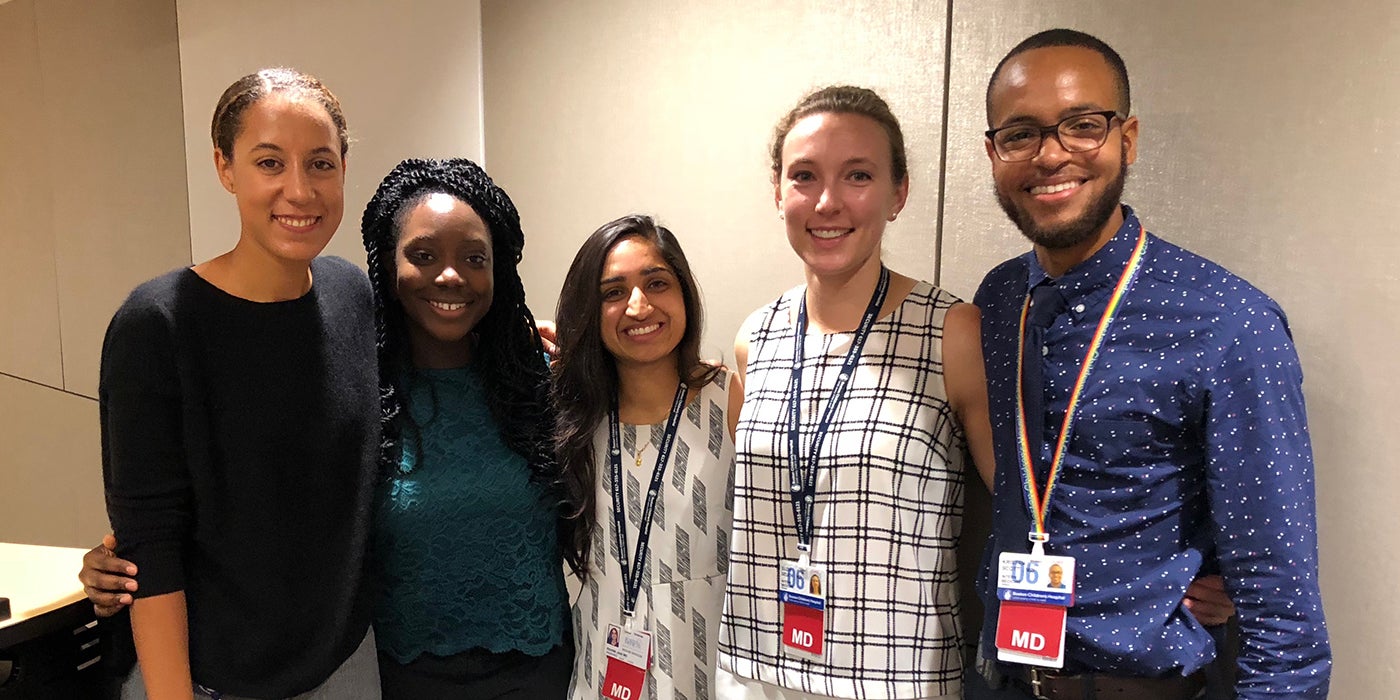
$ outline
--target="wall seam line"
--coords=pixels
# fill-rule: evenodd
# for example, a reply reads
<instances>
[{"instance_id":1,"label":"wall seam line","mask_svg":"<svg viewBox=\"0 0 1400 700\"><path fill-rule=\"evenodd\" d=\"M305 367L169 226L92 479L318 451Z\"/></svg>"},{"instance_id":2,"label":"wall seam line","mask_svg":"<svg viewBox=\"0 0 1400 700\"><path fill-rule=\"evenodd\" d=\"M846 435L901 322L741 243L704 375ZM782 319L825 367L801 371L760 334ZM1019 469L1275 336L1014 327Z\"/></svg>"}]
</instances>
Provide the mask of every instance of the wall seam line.
<instances>
[{"instance_id":1,"label":"wall seam line","mask_svg":"<svg viewBox=\"0 0 1400 700\"><path fill-rule=\"evenodd\" d=\"M486 85L484 59L484 0L478 0L477 5L477 37L478 41L477 54L477 77L478 81L477 98L477 118L479 163L484 170L487 166L486 137L485 91Z\"/></svg>"},{"instance_id":2,"label":"wall seam line","mask_svg":"<svg viewBox=\"0 0 1400 700\"><path fill-rule=\"evenodd\" d=\"M944 47L941 130L940 139L937 214L936 218L934 250L935 258L933 282L936 287L941 284L941 275L944 264L943 251L947 171L948 167L947 152L949 137L950 91L954 0L948 0L946 7Z\"/></svg>"},{"instance_id":3,"label":"wall seam line","mask_svg":"<svg viewBox=\"0 0 1400 700\"><path fill-rule=\"evenodd\" d=\"M54 277L54 286L57 329L59 372L59 382L62 386L49 388L68 393L64 346L63 297L59 237L55 234L52 262ZM38 68L41 105L41 113L44 118L44 139L49 144L46 148L51 152L54 139L49 111L50 105L48 95L42 35L39 20L40 9L37 2L31 4L34 36L35 40L35 61ZM48 191L47 201L49 208L50 226L56 228L58 204L57 199L57 188L53 187L55 178L54 169L50 163L44 173ZM44 386L49 386L40 382L32 382Z\"/></svg>"},{"instance_id":4,"label":"wall seam line","mask_svg":"<svg viewBox=\"0 0 1400 700\"><path fill-rule=\"evenodd\" d=\"M56 387L46 383L18 375L13 374L6 372L0 372L0 377L5 377L36 386L42 387L48 389L64 394L79 398L90 400L95 402L98 398L83 394L61 387Z\"/></svg>"}]
</instances>

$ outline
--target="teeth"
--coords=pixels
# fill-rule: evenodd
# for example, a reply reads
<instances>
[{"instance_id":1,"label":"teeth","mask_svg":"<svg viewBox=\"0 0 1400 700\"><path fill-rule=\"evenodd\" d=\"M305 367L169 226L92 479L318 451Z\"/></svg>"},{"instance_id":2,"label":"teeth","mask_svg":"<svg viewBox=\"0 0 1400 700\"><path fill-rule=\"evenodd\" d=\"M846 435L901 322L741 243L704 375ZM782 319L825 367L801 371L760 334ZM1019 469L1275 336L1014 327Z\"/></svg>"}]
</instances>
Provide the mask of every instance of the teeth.
<instances>
[{"instance_id":1,"label":"teeth","mask_svg":"<svg viewBox=\"0 0 1400 700\"><path fill-rule=\"evenodd\" d=\"M637 336L653 332L659 329L660 324L652 324L647 326L628 329L625 333L630 336Z\"/></svg>"},{"instance_id":2,"label":"teeth","mask_svg":"<svg viewBox=\"0 0 1400 700\"><path fill-rule=\"evenodd\" d=\"M1037 186L1031 188L1030 191L1033 195L1046 194L1052 194L1076 188L1081 184L1076 181L1071 181L1055 185Z\"/></svg>"},{"instance_id":3,"label":"teeth","mask_svg":"<svg viewBox=\"0 0 1400 700\"><path fill-rule=\"evenodd\" d=\"M461 309L465 307L466 303L450 303L434 301L429 301L428 303L435 308L446 311L453 311Z\"/></svg>"},{"instance_id":4,"label":"teeth","mask_svg":"<svg viewBox=\"0 0 1400 700\"><path fill-rule=\"evenodd\" d=\"M297 218L280 216L276 219L289 226L298 228L311 226L317 221L318 217L309 217Z\"/></svg>"},{"instance_id":5,"label":"teeth","mask_svg":"<svg viewBox=\"0 0 1400 700\"><path fill-rule=\"evenodd\" d=\"M826 240L838 238L851 230L849 229L810 229L810 232L817 238Z\"/></svg>"}]
</instances>

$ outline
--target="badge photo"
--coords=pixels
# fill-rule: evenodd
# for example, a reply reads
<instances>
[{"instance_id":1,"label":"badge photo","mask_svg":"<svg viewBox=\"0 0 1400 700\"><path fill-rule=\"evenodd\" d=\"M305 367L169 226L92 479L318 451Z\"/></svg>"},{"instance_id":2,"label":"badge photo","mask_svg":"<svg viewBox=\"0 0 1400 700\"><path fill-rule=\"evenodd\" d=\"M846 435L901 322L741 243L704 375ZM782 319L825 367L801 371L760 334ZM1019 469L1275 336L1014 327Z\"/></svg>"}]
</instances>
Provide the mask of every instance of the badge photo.
<instances>
[{"instance_id":1,"label":"badge photo","mask_svg":"<svg viewBox=\"0 0 1400 700\"><path fill-rule=\"evenodd\" d=\"M784 560L780 566L779 591L782 619L782 643L784 652L801 657L820 660L824 653L825 607L826 590L830 582L824 567Z\"/></svg>"},{"instance_id":2,"label":"badge photo","mask_svg":"<svg viewBox=\"0 0 1400 700\"><path fill-rule=\"evenodd\" d=\"M617 625L609 625L604 650L607 661L601 691L602 697L611 700L639 700L643 695L643 688L651 659L651 634L644 631L630 631Z\"/></svg>"}]
</instances>

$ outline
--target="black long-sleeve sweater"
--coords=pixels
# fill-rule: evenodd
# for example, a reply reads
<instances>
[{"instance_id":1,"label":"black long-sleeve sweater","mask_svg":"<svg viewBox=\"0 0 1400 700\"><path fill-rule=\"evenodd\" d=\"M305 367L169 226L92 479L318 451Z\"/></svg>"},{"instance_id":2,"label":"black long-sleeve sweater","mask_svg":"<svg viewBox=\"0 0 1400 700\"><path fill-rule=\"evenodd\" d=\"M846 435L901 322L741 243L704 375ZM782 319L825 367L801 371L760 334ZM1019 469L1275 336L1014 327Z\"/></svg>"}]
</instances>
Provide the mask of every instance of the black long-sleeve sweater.
<instances>
[{"instance_id":1,"label":"black long-sleeve sweater","mask_svg":"<svg viewBox=\"0 0 1400 700\"><path fill-rule=\"evenodd\" d=\"M364 273L340 258L320 258L312 264L313 286L303 298L260 304L226 294L186 268L169 273L135 289L111 321L103 347L99 396L107 506L122 556L139 566L139 598L184 590L188 606L191 667L195 681L229 695L284 698L320 685L354 650L366 632L373 611L367 557L378 435L377 377L370 291Z\"/></svg>"}]
</instances>

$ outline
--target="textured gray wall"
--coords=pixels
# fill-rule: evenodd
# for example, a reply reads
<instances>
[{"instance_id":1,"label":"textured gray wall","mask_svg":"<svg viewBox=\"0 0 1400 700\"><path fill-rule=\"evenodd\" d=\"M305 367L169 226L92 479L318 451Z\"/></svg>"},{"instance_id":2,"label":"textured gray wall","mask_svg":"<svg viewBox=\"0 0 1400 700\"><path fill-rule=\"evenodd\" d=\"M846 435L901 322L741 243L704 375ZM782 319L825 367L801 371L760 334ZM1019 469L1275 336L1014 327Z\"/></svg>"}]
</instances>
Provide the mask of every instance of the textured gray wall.
<instances>
[{"instance_id":1,"label":"textured gray wall","mask_svg":"<svg viewBox=\"0 0 1400 700\"><path fill-rule=\"evenodd\" d=\"M912 190L906 209L886 233L885 249L901 271L924 278L935 274L939 162L947 5L917 0L863 4L835 0L763 2L657 2L653 0L501 1L482 3L487 162L489 171L509 192L522 213L527 244L522 272L533 311L552 317L561 281L582 239L606 221L631 212L656 214L678 236L707 295L706 355L732 357L733 337L746 314L802 280L800 264L788 245L774 203L766 152L772 126L806 91L836 82L866 85L879 90L903 118L911 159Z\"/></svg>"},{"instance_id":2,"label":"textured gray wall","mask_svg":"<svg viewBox=\"0 0 1400 700\"><path fill-rule=\"evenodd\" d=\"M324 251L365 266L359 227L362 212L384 175L400 160L411 157L482 157L481 108L480 9L477 0L414 0L408 4L369 0L241 0L237 2L178 0L180 67L190 208L188 234L193 261L204 261L231 249L239 237L235 201L219 184L213 164L209 132L212 111L222 91L238 77L268 66L290 66L318 76L336 95L346 116L352 143L347 160L345 210L340 230Z\"/></svg>"}]
</instances>

